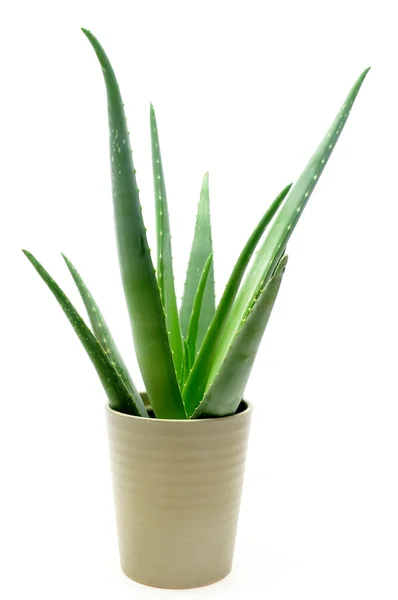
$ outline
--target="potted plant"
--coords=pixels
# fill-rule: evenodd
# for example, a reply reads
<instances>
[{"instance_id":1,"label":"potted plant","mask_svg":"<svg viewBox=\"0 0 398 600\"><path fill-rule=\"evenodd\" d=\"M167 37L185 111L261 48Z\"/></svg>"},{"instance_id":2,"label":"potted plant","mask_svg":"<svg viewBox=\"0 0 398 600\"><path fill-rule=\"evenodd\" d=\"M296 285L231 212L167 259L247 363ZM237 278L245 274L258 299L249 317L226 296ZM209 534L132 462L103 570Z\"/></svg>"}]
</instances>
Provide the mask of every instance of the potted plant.
<instances>
[{"instance_id":1,"label":"potted plant","mask_svg":"<svg viewBox=\"0 0 398 600\"><path fill-rule=\"evenodd\" d=\"M83 30L94 49L101 65L107 91L114 212L120 269L137 357L145 384L145 394L137 391L98 306L75 267L68 258L64 258L83 300L91 325L90 329L65 294L31 253L23 251L57 299L90 357L108 396L107 418L121 565L126 575L139 582L158 587L185 588L201 586L222 579L231 570L252 407L243 397L256 354L280 287L287 263L286 248L289 239L341 133L368 70L364 71L353 87L328 132L295 185L285 187L262 217L239 256L219 303L215 303L212 240L210 222L208 176L204 177L182 303L178 311L174 284L169 217L155 113L151 105L150 115L157 235L157 271L153 266L143 221L123 103L115 74L104 50L90 31ZM248 263L263 237L262 243L250 268Z\"/></svg>"}]
</instances>

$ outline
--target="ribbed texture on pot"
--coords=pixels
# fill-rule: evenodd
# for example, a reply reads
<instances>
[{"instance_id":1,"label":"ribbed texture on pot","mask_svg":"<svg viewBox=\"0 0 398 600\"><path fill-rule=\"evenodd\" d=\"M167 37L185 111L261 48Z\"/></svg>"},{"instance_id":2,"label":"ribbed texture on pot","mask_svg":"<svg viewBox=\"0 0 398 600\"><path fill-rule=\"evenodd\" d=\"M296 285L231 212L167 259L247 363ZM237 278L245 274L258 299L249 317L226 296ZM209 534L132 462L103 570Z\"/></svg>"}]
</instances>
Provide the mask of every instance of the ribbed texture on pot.
<instances>
[{"instance_id":1,"label":"ribbed texture on pot","mask_svg":"<svg viewBox=\"0 0 398 600\"><path fill-rule=\"evenodd\" d=\"M244 473L247 443L251 417L251 407L247 406L244 411L231 417L204 420L178 421L136 418L107 409L107 419L121 566L127 576L146 585L167 588L191 588L209 584L225 577L231 569Z\"/></svg>"}]
</instances>

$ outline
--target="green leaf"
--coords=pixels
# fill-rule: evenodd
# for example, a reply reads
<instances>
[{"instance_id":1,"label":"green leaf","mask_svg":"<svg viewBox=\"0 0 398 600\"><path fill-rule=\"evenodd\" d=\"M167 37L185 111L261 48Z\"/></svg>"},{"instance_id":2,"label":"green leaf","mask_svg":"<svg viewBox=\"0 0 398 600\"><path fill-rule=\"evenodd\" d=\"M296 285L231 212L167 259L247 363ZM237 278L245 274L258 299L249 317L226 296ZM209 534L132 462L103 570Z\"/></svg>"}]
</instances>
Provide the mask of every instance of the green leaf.
<instances>
[{"instance_id":1,"label":"green leaf","mask_svg":"<svg viewBox=\"0 0 398 600\"><path fill-rule=\"evenodd\" d=\"M235 265L202 345L197 356L183 392L183 398L188 415L193 414L203 398L213 364L217 360L224 358L218 351L218 346L224 325L239 288L247 266L254 251L265 230L275 215L289 191L291 186L289 185L282 190L266 212L249 238Z\"/></svg>"},{"instance_id":2,"label":"green leaf","mask_svg":"<svg viewBox=\"0 0 398 600\"><path fill-rule=\"evenodd\" d=\"M164 177L159 142L158 131L155 112L151 103L150 112L152 155L156 215L157 241L157 268L158 282L166 318L166 323L177 376L181 374L183 358L183 346L176 298L173 269L171 239L168 208Z\"/></svg>"},{"instance_id":3,"label":"green leaf","mask_svg":"<svg viewBox=\"0 0 398 600\"><path fill-rule=\"evenodd\" d=\"M183 390L184 384L185 386L185 382L186 376L185 378L186 368L185 350L185 346L183 346L184 350L183 362L182 364L181 373L179 379L179 384L180 390Z\"/></svg>"},{"instance_id":4,"label":"green leaf","mask_svg":"<svg viewBox=\"0 0 398 600\"><path fill-rule=\"evenodd\" d=\"M183 362L180 379L179 382L181 391L182 391L185 385L186 380L189 374L191 367L190 363L189 350L188 345L186 340L184 338L183 343L184 353L183 358Z\"/></svg>"},{"instance_id":5,"label":"green leaf","mask_svg":"<svg viewBox=\"0 0 398 600\"><path fill-rule=\"evenodd\" d=\"M356 97L369 69L366 69L354 85L326 135L297 182L292 188L280 212L273 223L265 240L256 257L229 315L223 334L220 346L220 354L224 355L232 340L240 323L253 303L254 298L260 286L269 280L304 209L335 146L348 117Z\"/></svg>"},{"instance_id":6,"label":"green leaf","mask_svg":"<svg viewBox=\"0 0 398 600\"><path fill-rule=\"evenodd\" d=\"M193 305L191 317L188 329L187 342L189 362L189 368L194 364L197 348L197 341L199 321L201 312L206 285L212 263L213 255L210 254L204 266L199 282ZM188 375L189 371L185 374Z\"/></svg>"},{"instance_id":7,"label":"green leaf","mask_svg":"<svg viewBox=\"0 0 398 600\"><path fill-rule=\"evenodd\" d=\"M185 385L187 379L189 375L192 365L190 359L190 354L188 345L187 340L184 339L184 373L183 384L181 388L182 390Z\"/></svg>"},{"instance_id":8,"label":"green leaf","mask_svg":"<svg viewBox=\"0 0 398 600\"><path fill-rule=\"evenodd\" d=\"M208 257L213 251L212 242L210 214L209 189L209 176L207 172L204 176L201 191L196 220L196 225L187 272L180 312L181 329L184 337L188 335L188 328L195 296L201 274ZM199 323L197 343L197 349L199 350L215 312L215 294L214 271L214 262L211 267L205 291Z\"/></svg>"},{"instance_id":9,"label":"green leaf","mask_svg":"<svg viewBox=\"0 0 398 600\"><path fill-rule=\"evenodd\" d=\"M107 93L114 210L119 261L125 296L130 319L137 357L151 405L157 418L185 419L186 415L178 383L169 342L164 313L143 220L124 109L118 83L110 62L98 41L88 30L83 30L95 51L103 71Z\"/></svg>"},{"instance_id":10,"label":"green leaf","mask_svg":"<svg viewBox=\"0 0 398 600\"><path fill-rule=\"evenodd\" d=\"M142 410L142 400L138 404L120 376L111 360L75 308L61 289L44 268L29 251L23 250L25 254L40 276L52 292L66 315L88 354L95 368L102 383L109 400L109 404L111 408L117 411L137 416L147 416L146 409Z\"/></svg>"},{"instance_id":11,"label":"green leaf","mask_svg":"<svg viewBox=\"0 0 398 600\"><path fill-rule=\"evenodd\" d=\"M255 358L272 311L280 286L288 258L284 256L265 288L261 290L258 298L253 308L243 321L239 330L234 339L227 355L219 371L210 387L207 391L203 400L194 413L193 418L208 417L220 417L230 415L236 412L243 397Z\"/></svg>"},{"instance_id":12,"label":"green leaf","mask_svg":"<svg viewBox=\"0 0 398 600\"><path fill-rule=\"evenodd\" d=\"M130 393L133 397L136 405L140 408L140 414L147 416L147 412L141 397L133 382L129 372L120 354L104 318L100 310L91 293L85 284L82 278L72 263L66 256L62 254L68 268L75 282L84 304L92 327L93 333L114 366Z\"/></svg>"}]
</instances>

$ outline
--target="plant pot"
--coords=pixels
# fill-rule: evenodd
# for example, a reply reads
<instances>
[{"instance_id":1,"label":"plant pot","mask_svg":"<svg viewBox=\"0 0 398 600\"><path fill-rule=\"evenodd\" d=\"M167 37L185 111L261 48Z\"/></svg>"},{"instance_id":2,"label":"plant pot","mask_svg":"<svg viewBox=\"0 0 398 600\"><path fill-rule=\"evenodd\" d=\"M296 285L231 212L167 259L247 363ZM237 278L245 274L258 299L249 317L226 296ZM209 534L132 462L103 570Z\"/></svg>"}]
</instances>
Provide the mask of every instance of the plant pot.
<instances>
[{"instance_id":1,"label":"plant pot","mask_svg":"<svg viewBox=\"0 0 398 600\"><path fill-rule=\"evenodd\" d=\"M159 588L184 589L208 585L225 577L231 570L240 504L252 407L243 401L237 414L228 417L183 421L134 417L107 409L108 432L121 566L126 576L138 582Z\"/></svg>"}]
</instances>

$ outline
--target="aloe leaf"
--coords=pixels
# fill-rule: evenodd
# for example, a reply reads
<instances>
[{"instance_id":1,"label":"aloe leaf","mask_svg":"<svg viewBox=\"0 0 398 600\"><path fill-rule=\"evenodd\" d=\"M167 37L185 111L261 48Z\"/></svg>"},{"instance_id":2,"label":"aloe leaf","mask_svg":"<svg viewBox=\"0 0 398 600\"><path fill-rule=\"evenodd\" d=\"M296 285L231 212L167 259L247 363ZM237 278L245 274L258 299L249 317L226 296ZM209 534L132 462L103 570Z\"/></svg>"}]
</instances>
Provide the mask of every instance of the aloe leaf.
<instances>
[{"instance_id":1,"label":"aloe leaf","mask_svg":"<svg viewBox=\"0 0 398 600\"><path fill-rule=\"evenodd\" d=\"M89 317L93 332L96 338L99 342L129 391L134 398L136 404L140 409L140 414L147 416L147 412L141 397L133 382L129 372L120 354L104 318L90 291L85 284L81 276L72 263L66 256L62 254L66 264L75 282L84 304Z\"/></svg>"},{"instance_id":2,"label":"aloe leaf","mask_svg":"<svg viewBox=\"0 0 398 600\"><path fill-rule=\"evenodd\" d=\"M183 353L184 351L183 358L183 362L180 379L180 388L182 392L189 374L191 369L191 365L187 340L183 339Z\"/></svg>"},{"instance_id":3,"label":"aloe leaf","mask_svg":"<svg viewBox=\"0 0 398 600\"><path fill-rule=\"evenodd\" d=\"M204 294L210 270L212 264L213 254L210 254L204 266L199 282L193 305L191 318L189 323L187 339L187 343L189 362L189 369L194 363L196 354L197 344L198 329L200 316L203 303Z\"/></svg>"},{"instance_id":4,"label":"aloe leaf","mask_svg":"<svg viewBox=\"0 0 398 600\"><path fill-rule=\"evenodd\" d=\"M53 294L63 310L88 354L93 364L102 383L109 400L109 404L111 408L117 411L137 416L147 416L146 410L142 408L142 399L139 403L126 386L113 363L73 305L61 289L44 268L30 252L23 250L24 253Z\"/></svg>"},{"instance_id":5,"label":"aloe leaf","mask_svg":"<svg viewBox=\"0 0 398 600\"><path fill-rule=\"evenodd\" d=\"M300 177L291 190L281 210L271 227L268 234L253 263L244 284L241 288L228 318L223 334L219 349L221 356L225 355L240 323L247 313L260 286L269 280L304 209L334 148L343 129L357 95L369 69L366 69L355 83L326 135Z\"/></svg>"},{"instance_id":6,"label":"aloe leaf","mask_svg":"<svg viewBox=\"0 0 398 600\"><path fill-rule=\"evenodd\" d=\"M212 365L219 355L217 347L228 315L237 293L246 269L255 249L265 230L277 212L292 186L288 185L282 191L267 210L248 240L235 265L201 347L187 381L183 393L183 397L186 410L188 414L193 414L202 400L208 383Z\"/></svg>"},{"instance_id":7,"label":"aloe leaf","mask_svg":"<svg viewBox=\"0 0 398 600\"><path fill-rule=\"evenodd\" d=\"M183 349L184 354L183 355L183 359L181 371L179 379L179 384L180 390L183 390L184 384L185 386L186 374L186 365L185 350L185 346L183 346L184 350Z\"/></svg>"},{"instance_id":8,"label":"aloe leaf","mask_svg":"<svg viewBox=\"0 0 398 600\"><path fill-rule=\"evenodd\" d=\"M192 418L209 417L220 417L234 414L238 408L243 396L255 359L260 344L274 305L280 286L288 258L284 256L269 282L260 292L258 299L248 315L242 322L239 330L235 336L228 353L210 387L207 391L203 400L194 413Z\"/></svg>"},{"instance_id":9,"label":"aloe leaf","mask_svg":"<svg viewBox=\"0 0 398 600\"><path fill-rule=\"evenodd\" d=\"M185 385L187 379L189 375L192 365L190 359L189 347L188 346L187 340L184 339L184 373L183 384L181 388L182 390Z\"/></svg>"},{"instance_id":10,"label":"aloe leaf","mask_svg":"<svg viewBox=\"0 0 398 600\"><path fill-rule=\"evenodd\" d=\"M197 213L195 231L191 249L183 295L180 310L180 318L182 334L185 338L188 333L188 328L195 296L201 274L208 257L213 251L211 229L209 191L209 176L207 172L203 179L199 203ZM215 294L214 271L214 262L211 267L205 291L199 323L197 342L197 349L199 350L214 314L215 310Z\"/></svg>"},{"instance_id":11,"label":"aloe leaf","mask_svg":"<svg viewBox=\"0 0 398 600\"><path fill-rule=\"evenodd\" d=\"M83 30L95 51L103 71L107 93L114 210L119 261L125 296L130 319L137 357L151 405L157 418L186 419L186 417L170 348L163 307L147 240L140 202L123 104L117 80L108 58L98 41L88 30Z\"/></svg>"},{"instance_id":12,"label":"aloe leaf","mask_svg":"<svg viewBox=\"0 0 398 600\"><path fill-rule=\"evenodd\" d=\"M183 358L183 346L176 298L173 269L171 239L168 208L165 184L161 156L155 111L151 103L150 114L152 157L156 215L157 241L157 268L158 282L166 318L166 323L176 371L179 377L181 373Z\"/></svg>"}]
</instances>

